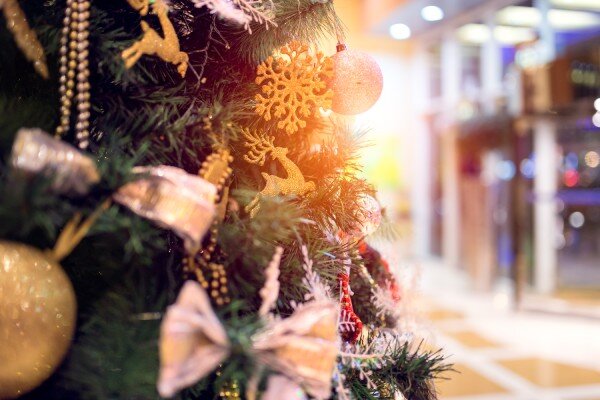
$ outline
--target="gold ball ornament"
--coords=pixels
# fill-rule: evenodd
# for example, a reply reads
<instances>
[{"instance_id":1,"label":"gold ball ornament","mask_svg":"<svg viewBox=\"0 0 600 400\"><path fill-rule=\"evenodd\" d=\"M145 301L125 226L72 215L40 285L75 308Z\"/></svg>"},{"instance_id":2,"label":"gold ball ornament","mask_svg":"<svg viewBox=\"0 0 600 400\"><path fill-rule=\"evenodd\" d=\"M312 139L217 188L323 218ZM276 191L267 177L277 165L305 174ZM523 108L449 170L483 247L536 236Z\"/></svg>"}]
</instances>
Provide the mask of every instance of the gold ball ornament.
<instances>
[{"instance_id":1,"label":"gold ball ornament","mask_svg":"<svg viewBox=\"0 0 600 400\"><path fill-rule=\"evenodd\" d=\"M380 96L383 88L383 76L380 67L372 57L366 53L351 49L347 49L345 45L341 44L338 47L338 52L332 57L334 65L334 73L330 85L333 91L332 110L337 113L345 115L355 115L366 111L373 106Z\"/></svg>"},{"instance_id":2,"label":"gold ball ornament","mask_svg":"<svg viewBox=\"0 0 600 400\"><path fill-rule=\"evenodd\" d=\"M62 360L70 344L74 332L76 316L76 297L70 281L58 263L39 250L24 244L5 241L0 242L0 399L10 399L18 397L38 386L51 375Z\"/></svg>"}]
</instances>

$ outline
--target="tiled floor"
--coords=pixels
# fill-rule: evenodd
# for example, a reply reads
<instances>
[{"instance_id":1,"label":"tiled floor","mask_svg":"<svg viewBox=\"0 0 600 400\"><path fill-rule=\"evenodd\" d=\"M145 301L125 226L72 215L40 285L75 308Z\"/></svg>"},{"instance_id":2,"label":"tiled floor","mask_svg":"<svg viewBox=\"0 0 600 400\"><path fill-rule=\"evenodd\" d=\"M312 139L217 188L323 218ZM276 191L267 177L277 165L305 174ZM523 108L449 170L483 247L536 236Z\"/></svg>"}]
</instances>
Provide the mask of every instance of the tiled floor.
<instances>
[{"instance_id":1,"label":"tiled floor","mask_svg":"<svg viewBox=\"0 0 600 400\"><path fill-rule=\"evenodd\" d=\"M508 359L499 361L500 365L521 376L537 386L548 388L564 387L586 385L600 384L600 372L590 369L544 359L534 358L525 358L521 359Z\"/></svg>"},{"instance_id":2,"label":"tiled floor","mask_svg":"<svg viewBox=\"0 0 600 400\"><path fill-rule=\"evenodd\" d=\"M442 400L589 400L600 399L600 321L528 313L517 313L506 307L498 307L497 304L506 304L506 299L498 299L504 294L480 295L473 294L463 278L439 265L432 264L423 266L422 300L419 304L423 317L431 321L424 334L431 347L442 347L457 372L446 375L451 380L440 380L435 384Z\"/></svg>"},{"instance_id":3,"label":"tiled floor","mask_svg":"<svg viewBox=\"0 0 600 400\"><path fill-rule=\"evenodd\" d=\"M441 380L435 385L443 398L462 396L468 396L506 393L508 391L497 383L483 376L471 368L464 364L456 363L453 368L457 372L448 373L446 376L449 380Z\"/></svg>"}]
</instances>

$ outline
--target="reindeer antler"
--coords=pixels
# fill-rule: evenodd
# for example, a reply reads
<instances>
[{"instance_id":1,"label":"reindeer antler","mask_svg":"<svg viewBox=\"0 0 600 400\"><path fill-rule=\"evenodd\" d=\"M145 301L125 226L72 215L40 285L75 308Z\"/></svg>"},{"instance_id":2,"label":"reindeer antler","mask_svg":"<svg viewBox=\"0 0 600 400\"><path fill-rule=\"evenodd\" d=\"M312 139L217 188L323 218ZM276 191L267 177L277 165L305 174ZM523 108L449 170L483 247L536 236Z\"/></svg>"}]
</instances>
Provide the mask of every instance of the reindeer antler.
<instances>
[{"instance_id":1,"label":"reindeer antler","mask_svg":"<svg viewBox=\"0 0 600 400\"><path fill-rule=\"evenodd\" d=\"M260 134L256 132L251 133L249 129L245 128L241 130L243 135L247 140L244 145L250 149L246 155L244 155L244 159L248 162L257 164L263 166L268 152L274 150L274 137L263 134Z\"/></svg>"}]
</instances>

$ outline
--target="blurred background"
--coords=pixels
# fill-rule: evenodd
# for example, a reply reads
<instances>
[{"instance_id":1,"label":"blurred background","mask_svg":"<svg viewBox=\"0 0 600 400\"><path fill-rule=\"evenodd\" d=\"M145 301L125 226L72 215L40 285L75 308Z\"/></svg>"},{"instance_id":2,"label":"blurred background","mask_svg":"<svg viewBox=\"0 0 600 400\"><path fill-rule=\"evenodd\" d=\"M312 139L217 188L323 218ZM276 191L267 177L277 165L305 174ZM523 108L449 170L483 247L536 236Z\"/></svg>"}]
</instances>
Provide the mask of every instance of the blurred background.
<instances>
[{"instance_id":1,"label":"blurred background","mask_svg":"<svg viewBox=\"0 0 600 400\"><path fill-rule=\"evenodd\" d=\"M347 45L374 55L384 72L384 93L374 108L356 118L356 124L373 128L368 138L373 145L365 151L366 174L376 183L389 216L400 225L401 241L398 245L403 261L419 269L423 308L432 322L431 344L446 348L461 373L450 382L440 382L441 398L488 399L600 399L600 0L336 0L336 8L349 29Z\"/></svg>"}]
</instances>

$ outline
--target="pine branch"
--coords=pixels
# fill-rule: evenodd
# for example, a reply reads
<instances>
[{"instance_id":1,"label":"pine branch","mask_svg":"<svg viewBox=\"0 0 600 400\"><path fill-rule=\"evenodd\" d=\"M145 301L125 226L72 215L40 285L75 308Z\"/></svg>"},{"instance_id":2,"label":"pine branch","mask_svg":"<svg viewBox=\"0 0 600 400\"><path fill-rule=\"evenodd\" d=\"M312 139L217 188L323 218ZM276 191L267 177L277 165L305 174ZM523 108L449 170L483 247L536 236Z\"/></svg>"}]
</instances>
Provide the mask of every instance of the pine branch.
<instances>
[{"instance_id":1,"label":"pine branch","mask_svg":"<svg viewBox=\"0 0 600 400\"><path fill-rule=\"evenodd\" d=\"M314 2L310 0L274 0L275 14L274 21L277 27L269 27L268 25L255 23L251 24L252 34L248 34L244 31L231 31L229 35L232 49L236 49L238 59L251 65L257 65L275 50L292 40L298 40L304 43L315 44L327 36L332 36L343 30L341 22L335 13L332 2L324 3Z\"/></svg>"}]
</instances>

